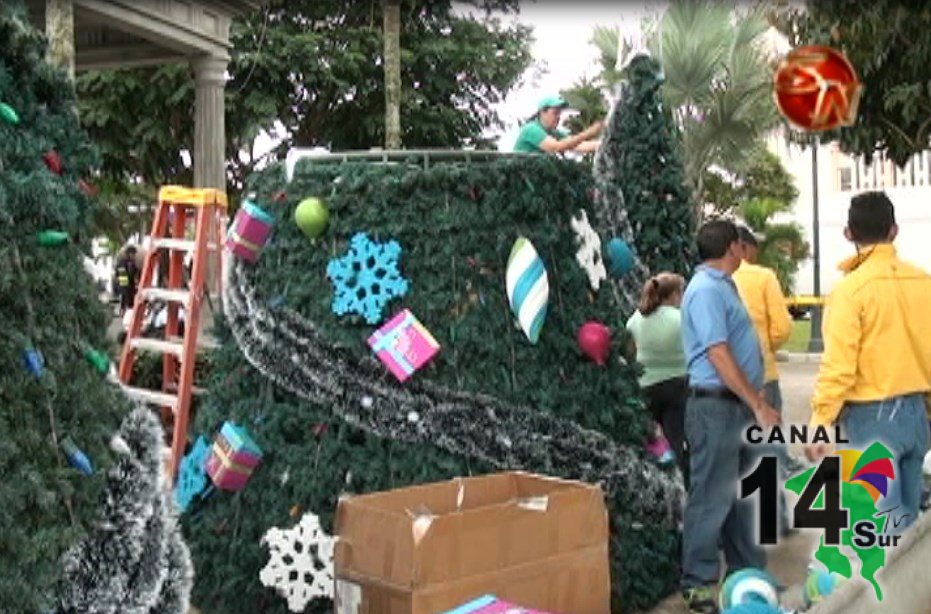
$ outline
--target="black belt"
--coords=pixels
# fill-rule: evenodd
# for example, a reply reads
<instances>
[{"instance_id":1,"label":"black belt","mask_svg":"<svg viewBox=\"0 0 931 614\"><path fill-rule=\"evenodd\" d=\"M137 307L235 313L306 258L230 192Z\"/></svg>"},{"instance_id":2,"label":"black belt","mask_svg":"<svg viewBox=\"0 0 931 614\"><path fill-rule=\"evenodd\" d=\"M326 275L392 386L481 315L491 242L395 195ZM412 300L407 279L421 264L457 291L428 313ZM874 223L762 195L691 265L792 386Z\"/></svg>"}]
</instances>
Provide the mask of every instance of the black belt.
<instances>
[{"instance_id":1,"label":"black belt","mask_svg":"<svg viewBox=\"0 0 931 614\"><path fill-rule=\"evenodd\" d=\"M690 388L690 397L695 398L712 398L730 401L737 403L742 403L742 400L730 390L725 388L719 389L696 388Z\"/></svg>"}]
</instances>

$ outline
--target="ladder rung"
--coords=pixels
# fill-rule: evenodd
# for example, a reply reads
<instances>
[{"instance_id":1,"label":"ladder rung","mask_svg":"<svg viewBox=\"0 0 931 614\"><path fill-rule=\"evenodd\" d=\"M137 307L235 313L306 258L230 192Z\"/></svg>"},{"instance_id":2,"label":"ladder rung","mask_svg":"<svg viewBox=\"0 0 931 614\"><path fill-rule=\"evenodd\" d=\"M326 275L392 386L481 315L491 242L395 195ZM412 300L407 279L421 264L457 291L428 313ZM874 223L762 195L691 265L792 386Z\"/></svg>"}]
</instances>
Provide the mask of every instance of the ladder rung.
<instances>
[{"instance_id":1,"label":"ladder rung","mask_svg":"<svg viewBox=\"0 0 931 614\"><path fill-rule=\"evenodd\" d=\"M186 290L171 290L160 288L142 288L140 291L145 298L181 303L187 306L190 296L190 292Z\"/></svg>"},{"instance_id":2,"label":"ladder rung","mask_svg":"<svg viewBox=\"0 0 931 614\"><path fill-rule=\"evenodd\" d=\"M140 401L153 404L159 406L166 406L171 408L173 412L176 411L177 403L177 396L162 392L128 386L123 386L122 388L125 394L131 398Z\"/></svg>"},{"instance_id":3,"label":"ladder rung","mask_svg":"<svg viewBox=\"0 0 931 614\"><path fill-rule=\"evenodd\" d=\"M145 350L167 354L174 354L181 359L183 352L183 344L181 341L161 339L145 338L133 338L130 342L132 348L138 350Z\"/></svg>"},{"instance_id":4,"label":"ladder rung","mask_svg":"<svg viewBox=\"0 0 931 614\"><path fill-rule=\"evenodd\" d=\"M157 249L161 248L179 251L193 252L197 246L194 240L170 238L152 238L152 244L153 248ZM208 250L217 250L217 243L210 242L207 245Z\"/></svg>"},{"instance_id":5,"label":"ladder rung","mask_svg":"<svg viewBox=\"0 0 931 614\"><path fill-rule=\"evenodd\" d=\"M192 386L191 393L192 391L192 395L200 396L204 395L208 393L208 390L204 388L195 386Z\"/></svg>"}]
</instances>

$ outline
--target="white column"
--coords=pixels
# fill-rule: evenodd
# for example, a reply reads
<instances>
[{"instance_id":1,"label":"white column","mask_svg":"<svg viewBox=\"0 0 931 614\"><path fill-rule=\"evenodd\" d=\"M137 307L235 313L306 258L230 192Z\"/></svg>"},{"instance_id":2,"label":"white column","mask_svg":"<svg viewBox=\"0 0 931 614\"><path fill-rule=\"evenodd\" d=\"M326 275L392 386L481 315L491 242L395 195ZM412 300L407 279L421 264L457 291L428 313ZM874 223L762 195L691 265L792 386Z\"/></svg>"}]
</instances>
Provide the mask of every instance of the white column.
<instances>
[{"instance_id":1,"label":"white column","mask_svg":"<svg viewBox=\"0 0 931 614\"><path fill-rule=\"evenodd\" d=\"M225 151L225 107L224 92L226 80L225 73L229 58L216 56L203 56L191 60L191 65L194 71L196 93L195 98L195 132L193 158L195 187L206 187L226 190Z\"/></svg>"}]
</instances>

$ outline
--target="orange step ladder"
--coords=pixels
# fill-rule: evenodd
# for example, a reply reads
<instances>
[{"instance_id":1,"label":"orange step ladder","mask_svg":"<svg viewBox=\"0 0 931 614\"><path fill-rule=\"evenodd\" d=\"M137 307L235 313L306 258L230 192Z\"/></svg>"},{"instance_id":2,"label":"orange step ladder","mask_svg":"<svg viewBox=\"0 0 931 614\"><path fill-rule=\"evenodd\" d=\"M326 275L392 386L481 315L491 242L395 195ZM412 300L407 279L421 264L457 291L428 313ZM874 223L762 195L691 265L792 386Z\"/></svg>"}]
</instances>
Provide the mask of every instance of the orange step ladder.
<instances>
[{"instance_id":1,"label":"orange step ladder","mask_svg":"<svg viewBox=\"0 0 931 614\"><path fill-rule=\"evenodd\" d=\"M139 281L133 312L121 355L119 378L125 393L132 398L162 408L163 421L172 423L172 437L169 475L173 482L185 451L192 396L194 392L194 370L198 345L200 312L207 288L208 268L213 264L211 275L214 281L216 296L220 296L223 249L223 238L225 234L227 199L225 192L213 189L192 189L179 186L163 186L160 190L150 240ZM131 382L136 354L140 350L161 353L163 357L163 389L159 391L131 386ZM167 321L163 338L143 337L142 327L149 304L154 301L164 301L167 306ZM158 268L167 250L167 287L158 287L157 278ZM189 251L193 257L189 284L184 283L184 258ZM179 311L184 308L184 333L179 336ZM193 221L193 240L187 238L189 221Z\"/></svg>"}]
</instances>

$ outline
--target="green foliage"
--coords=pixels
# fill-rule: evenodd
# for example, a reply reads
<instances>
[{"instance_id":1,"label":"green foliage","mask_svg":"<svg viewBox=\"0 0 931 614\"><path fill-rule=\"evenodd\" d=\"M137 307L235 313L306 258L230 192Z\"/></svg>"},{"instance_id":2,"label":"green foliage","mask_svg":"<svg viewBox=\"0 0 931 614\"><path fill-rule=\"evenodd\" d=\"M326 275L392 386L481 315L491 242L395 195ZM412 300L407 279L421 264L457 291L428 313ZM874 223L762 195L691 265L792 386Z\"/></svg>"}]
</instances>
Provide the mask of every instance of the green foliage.
<instances>
[{"instance_id":1,"label":"green foliage","mask_svg":"<svg viewBox=\"0 0 931 614\"><path fill-rule=\"evenodd\" d=\"M708 201L704 181L710 168L715 165L733 174L743 169L750 153L762 149L764 135L778 124L778 116L771 95L772 66L762 40L768 26L761 9L736 7L735 3L709 0L689 0L671 4L659 19L646 22L643 27L646 47L660 63L664 74L663 95L681 132L685 175L697 206ZM593 43L600 49L603 71L602 76L609 87L624 77L622 72L615 69L618 53L630 54L631 44L619 42L616 29L600 27L594 32Z\"/></svg>"},{"instance_id":2,"label":"green foliage","mask_svg":"<svg viewBox=\"0 0 931 614\"><path fill-rule=\"evenodd\" d=\"M265 9L234 22L231 33L232 49L226 93L227 168L234 192L242 186L246 177L269 160L252 154L257 135L270 130L283 139L268 156L272 161L282 158L290 148L322 146L336 150L379 148L384 142L384 89L381 2L333 0L277 0L268 3ZM453 147L486 145L482 133L501 124L495 109L530 64L530 30L522 25L504 26L496 14L516 10L516 2L501 0L477 2L480 14L473 16L452 15L451 3L420 0L402 3L402 93L401 110L402 140L405 147ZM180 150L193 150L194 89L191 71L187 66L174 66L90 72L78 78L82 119L104 151L103 171L116 179L139 178L147 185L190 182L191 170L183 166Z\"/></svg>"},{"instance_id":3,"label":"green foliage","mask_svg":"<svg viewBox=\"0 0 931 614\"><path fill-rule=\"evenodd\" d=\"M439 163L425 169L422 160L394 164L334 163L298 163L292 183L286 184L279 165L255 176L249 187L277 219L274 243L265 249L257 265L257 292L301 313L338 352L368 355L365 339L375 329L351 318L338 319L331 313L332 289L325 275L327 261L344 253L350 235L363 230L379 241L394 239L402 245L401 271L413 284L407 296L389 306L389 313L407 306L437 338L442 348L432 363L412 377L453 389L487 394L561 416L642 450L647 418L636 385L637 367L616 358L625 341L623 314L609 285L592 294L587 276L575 261L576 243L569 219L582 207L591 211L592 178L588 167L548 156L516 156L493 162ZM363 493L492 470L489 466L450 454L437 447L405 444L373 436L335 418L330 408L305 403L271 383L252 368L224 330L208 401L195 425L195 433L210 433L221 420L232 419L248 426L266 455L254 478L240 494L217 494L185 516L186 532L199 570L194 602L206 612L285 612L284 600L256 580L268 557L258 540L270 526L293 526L292 507L318 514L329 532L340 494ZM648 607L673 589L678 577L675 534L651 528L651 519L630 517L623 505L612 505L612 568L617 610ZM532 240L547 268L551 290L549 311L539 344L531 345L514 323L505 294L505 264L514 241L521 234ZM580 354L574 338L578 327L589 318L607 323L615 332L612 360L600 369ZM322 239L311 243L292 222L294 206L307 196L324 197L330 212L330 227ZM332 606L317 602L308 611L330 611ZM271 196L284 188L285 201L274 203ZM403 386L386 374L385 387Z\"/></svg>"},{"instance_id":4,"label":"green foliage","mask_svg":"<svg viewBox=\"0 0 931 614\"><path fill-rule=\"evenodd\" d=\"M798 196L798 190L795 186L793 177L784 167L779 157L767 150L752 157L745 172L741 177L741 183L738 194L741 200L747 200L765 198L773 199L785 207L782 211L788 211Z\"/></svg>"},{"instance_id":5,"label":"green foliage","mask_svg":"<svg viewBox=\"0 0 931 614\"><path fill-rule=\"evenodd\" d=\"M128 404L82 357L84 348L106 349L105 333L108 320L90 279L82 270L81 255L89 246L89 228L96 207L78 190L77 181L88 176L97 160L95 152L78 125L73 88L64 74L44 61L45 47L41 34L32 29L20 3L0 4L0 100L13 108L22 120L16 126L0 120L0 357L0 502L0 603L4 612L34 612L50 608L60 576L59 556L82 536L95 518L105 470L113 461L107 444ZM68 436L87 454L96 471L87 477L70 467L56 442ZM24 369L23 350L36 347L44 355L46 372L38 379ZM50 229L68 232L73 240L62 247L38 247L35 233ZM53 148L64 161L61 177L46 169L41 155Z\"/></svg>"},{"instance_id":6,"label":"green foliage","mask_svg":"<svg viewBox=\"0 0 931 614\"><path fill-rule=\"evenodd\" d=\"M194 84L188 66L170 64L151 68L92 71L79 75L77 85L81 122L100 149L102 159L100 170L107 178L123 181L138 177L149 185L156 186L167 183L191 185L193 170L185 167L180 150L193 150L194 126L193 120Z\"/></svg>"},{"instance_id":7,"label":"green foliage","mask_svg":"<svg viewBox=\"0 0 931 614\"><path fill-rule=\"evenodd\" d=\"M855 68L863 87L856 125L825 133L823 140L836 140L846 153L870 156L879 149L899 165L903 165L915 154L927 150L931 136L931 42L927 34L931 28L931 0L916 0L907 3L894 0L878 0L866 3L855 0L808 1L804 9L786 8L786 3L772 14L773 23L787 36L793 45L825 44L842 50Z\"/></svg>"},{"instance_id":8,"label":"green foliage","mask_svg":"<svg viewBox=\"0 0 931 614\"><path fill-rule=\"evenodd\" d=\"M605 102L604 92L596 79L582 78L575 83L571 88L561 91L560 96L567 101L569 108L579 112L565 122L565 126L573 133L580 132L597 121L603 119L607 113L608 109Z\"/></svg>"},{"instance_id":9,"label":"green foliage","mask_svg":"<svg viewBox=\"0 0 931 614\"><path fill-rule=\"evenodd\" d=\"M768 151L753 157L745 175L740 177L738 186L725 183L736 198L736 211L755 232L765 235L759 250L759 263L774 270L785 295L791 295L794 283L794 277L798 270L800 263L810 257L809 248L800 225L796 222L776 222L772 219L792 212L794 202L798 194L792 177L783 166L779 158Z\"/></svg>"},{"instance_id":10,"label":"green foliage","mask_svg":"<svg viewBox=\"0 0 931 614\"><path fill-rule=\"evenodd\" d=\"M677 130L662 98L660 68L654 59L642 55L634 58L624 70L627 80L621 90L619 102L605 130L599 157L617 160L617 168L606 169L609 182L623 193L623 207L632 225L636 252L652 275L666 270L688 276L693 268L692 251L692 238L694 234L694 217L689 191L685 184Z\"/></svg>"},{"instance_id":11,"label":"green foliage","mask_svg":"<svg viewBox=\"0 0 931 614\"><path fill-rule=\"evenodd\" d=\"M94 235L106 238L110 247L109 251L112 256L136 233L146 234L150 231L152 213L156 199L155 191L142 184L127 183L101 177L97 185L99 192L93 218Z\"/></svg>"}]
</instances>

